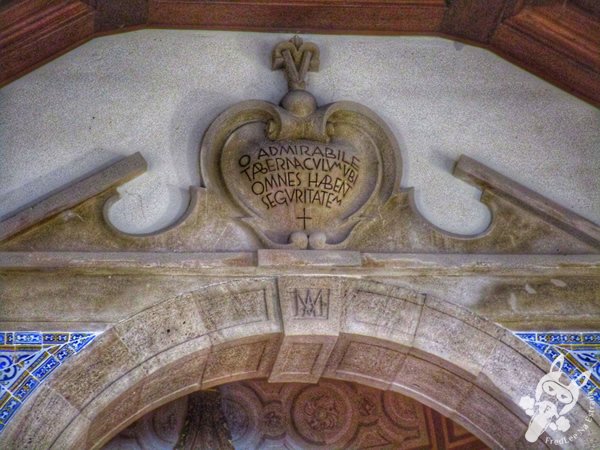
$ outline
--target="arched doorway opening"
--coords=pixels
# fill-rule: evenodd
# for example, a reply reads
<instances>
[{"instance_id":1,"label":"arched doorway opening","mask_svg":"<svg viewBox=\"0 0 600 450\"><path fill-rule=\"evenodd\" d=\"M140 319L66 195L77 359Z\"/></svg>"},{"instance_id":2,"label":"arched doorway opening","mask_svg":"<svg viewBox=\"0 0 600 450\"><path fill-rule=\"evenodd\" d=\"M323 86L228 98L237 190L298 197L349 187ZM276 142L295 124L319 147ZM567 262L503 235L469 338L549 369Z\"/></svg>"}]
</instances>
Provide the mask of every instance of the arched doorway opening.
<instances>
[{"instance_id":1,"label":"arched doorway opening","mask_svg":"<svg viewBox=\"0 0 600 450\"><path fill-rule=\"evenodd\" d=\"M222 448L250 449L281 448L299 449L386 448L419 449L436 448L452 450L483 450L489 447L456 423L414 400L395 392L381 390L350 382L322 379L318 384L288 383L270 383L265 378L222 385L217 390L201 391L173 401L144 416L115 437L105 446L103 450L116 450Z\"/></svg>"}]
</instances>

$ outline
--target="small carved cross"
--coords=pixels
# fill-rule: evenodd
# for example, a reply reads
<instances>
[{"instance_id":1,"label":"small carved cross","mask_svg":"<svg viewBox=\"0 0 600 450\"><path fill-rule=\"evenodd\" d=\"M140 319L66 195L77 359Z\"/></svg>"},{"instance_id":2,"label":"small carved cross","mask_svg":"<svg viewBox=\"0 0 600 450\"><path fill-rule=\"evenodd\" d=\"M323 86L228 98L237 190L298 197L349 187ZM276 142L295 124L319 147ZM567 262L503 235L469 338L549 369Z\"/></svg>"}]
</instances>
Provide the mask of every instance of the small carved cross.
<instances>
[{"instance_id":1,"label":"small carved cross","mask_svg":"<svg viewBox=\"0 0 600 450\"><path fill-rule=\"evenodd\" d=\"M306 213L306 208L303 208L303 215L295 218L303 221L303 229L306 230L306 221L308 220L312 220L312 217L307 216Z\"/></svg>"}]
</instances>

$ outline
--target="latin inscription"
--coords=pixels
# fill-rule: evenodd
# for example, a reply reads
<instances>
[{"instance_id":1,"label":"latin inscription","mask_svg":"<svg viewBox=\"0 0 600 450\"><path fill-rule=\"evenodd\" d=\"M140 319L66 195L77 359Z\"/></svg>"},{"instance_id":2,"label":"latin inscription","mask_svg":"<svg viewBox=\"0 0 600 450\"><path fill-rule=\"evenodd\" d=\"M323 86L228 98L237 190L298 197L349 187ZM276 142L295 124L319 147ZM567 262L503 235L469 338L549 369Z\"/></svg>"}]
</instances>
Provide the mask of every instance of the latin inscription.
<instances>
[{"instance_id":1,"label":"latin inscription","mask_svg":"<svg viewBox=\"0 0 600 450\"><path fill-rule=\"evenodd\" d=\"M360 159L350 151L333 145L306 143L299 144L289 143L285 144L264 145L247 154L240 156L238 162L241 178L247 183L252 194L258 197L267 210L283 205L297 204L322 206L329 209L340 206L355 187L360 175Z\"/></svg>"}]
</instances>

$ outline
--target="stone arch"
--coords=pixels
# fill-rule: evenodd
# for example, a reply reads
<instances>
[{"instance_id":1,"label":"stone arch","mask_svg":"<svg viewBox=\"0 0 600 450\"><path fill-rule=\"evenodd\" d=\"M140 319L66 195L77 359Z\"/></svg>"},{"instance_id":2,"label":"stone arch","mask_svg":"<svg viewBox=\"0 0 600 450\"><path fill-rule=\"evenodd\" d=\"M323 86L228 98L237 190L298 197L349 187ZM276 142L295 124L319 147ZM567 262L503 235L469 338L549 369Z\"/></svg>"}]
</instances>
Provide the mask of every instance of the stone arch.
<instances>
[{"instance_id":1,"label":"stone arch","mask_svg":"<svg viewBox=\"0 0 600 450\"><path fill-rule=\"evenodd\" d=\"M154 408L194 391L238 380L266 377L274 381L316 382L322 377L352 381L383 389L395 390L426 404L459 423L494 448L537 448L523 439L530 418L517 406L521 395L530 395L548 366L541 357L506 330L450 302L423 295L408 288L370 281L340 277L289 277L236 280L210 286L169 299L116 324L64 367L59 368L19 411L0 438L1 448L99 448L120 430ZM587 419L586 398L569 415L575 426Z\"/></svg>"}]
</instances>

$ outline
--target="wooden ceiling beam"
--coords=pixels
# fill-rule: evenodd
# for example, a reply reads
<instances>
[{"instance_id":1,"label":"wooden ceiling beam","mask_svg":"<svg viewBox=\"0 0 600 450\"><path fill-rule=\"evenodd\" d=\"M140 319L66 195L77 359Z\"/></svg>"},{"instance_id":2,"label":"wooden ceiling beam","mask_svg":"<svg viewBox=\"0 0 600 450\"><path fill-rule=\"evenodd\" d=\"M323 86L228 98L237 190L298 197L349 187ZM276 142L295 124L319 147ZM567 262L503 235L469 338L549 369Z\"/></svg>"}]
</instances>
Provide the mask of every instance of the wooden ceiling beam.
<instances>
[{"instance_id":1,"label":"wooden ceiling beam","mask_svg":"<svg viewBox=\"0 0 600 450\"><path fill-rule=\"evenodd\" d=\"M441 31L448 35L466 39L483 44L487 44L501 21L517 13L523 6L523 0L451 0L446 11L443 22Z\"/></svg>"},{"instance_id":2,"label":"wooden ceiling beam","mask_svg":"<svg viewBox=\"0 0 600 450\"><path fill-rule=\"evenodd\" d=\"M517 14L500 23L490 41L492 48L507 54L528 70L593 103L600 104L600 19L573 5L562 2L552 1L540 6L535 4L523 9Z\"/></svg>"},{"instance_id":3,"label":"wooden ceiling beam","mask_svg":"<svg viewBox=\"0 0 600 450\"><path fill-rule=\"evenodd\" d=\"M20 0L11 2L0 9L0 85L5 84L74 47L93 37L95 9L80 1L74 0L49 1L45 0Z\"/></svg>"},{"instance_id":4,"label":"wooden ceiling beam","mask_svg":"<svg viewBox=\"0 0 600 450\"><path fill-rule=\"evenodd\" d=\"M160 27L225 29L244 30L304 32L387 34L412 33L434 33L439 31L446 7L445 0L399 0L377 1L371 0L339 1L320 1L316 0L292 1L247 0L235 1L205 1L191 2L183 0L150 0L149 25Z\"/></svg>"},{"instance_id":5,"label":"wooden ceiling beam","mask_svg":"<svg viewBox=\"0 0 600 450\"><path fill-rule=\"evenodd\" d=\"M331 33L430 35L448 37L486 48L595 105L600 105L600 7L588 0L573 0L567 3L561 0L259 0L133 0L125 2L113 0L12 0L0 3L0 86L9 82L96 36L142 28L168 28Z\"/></svg>"}]
</instances>

